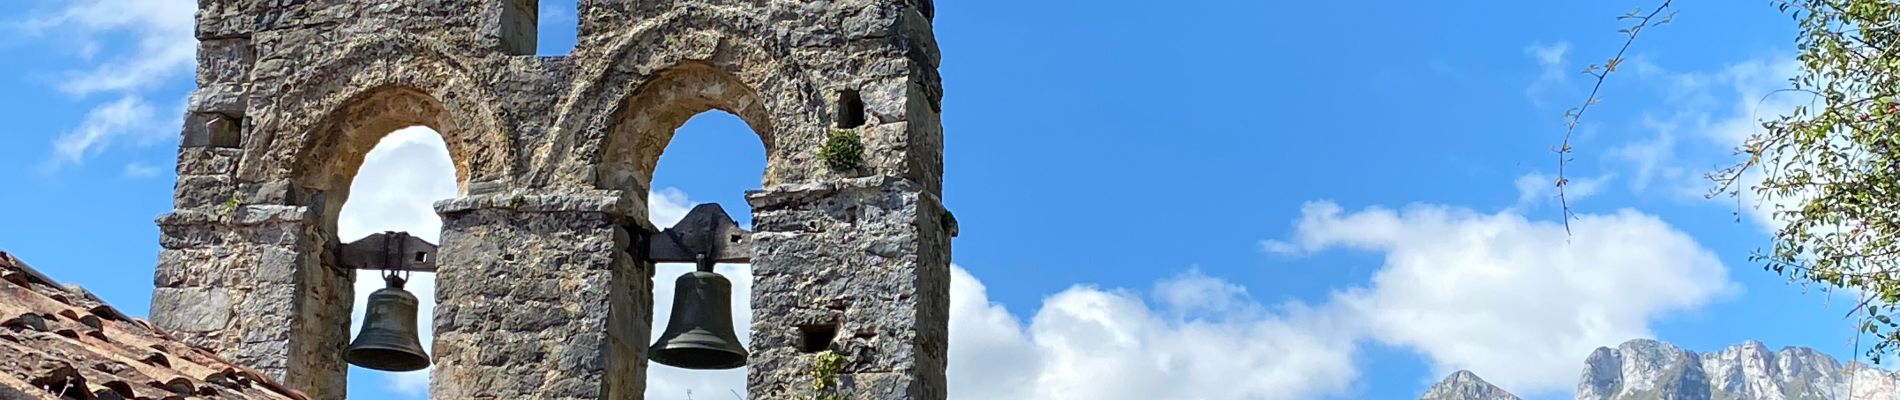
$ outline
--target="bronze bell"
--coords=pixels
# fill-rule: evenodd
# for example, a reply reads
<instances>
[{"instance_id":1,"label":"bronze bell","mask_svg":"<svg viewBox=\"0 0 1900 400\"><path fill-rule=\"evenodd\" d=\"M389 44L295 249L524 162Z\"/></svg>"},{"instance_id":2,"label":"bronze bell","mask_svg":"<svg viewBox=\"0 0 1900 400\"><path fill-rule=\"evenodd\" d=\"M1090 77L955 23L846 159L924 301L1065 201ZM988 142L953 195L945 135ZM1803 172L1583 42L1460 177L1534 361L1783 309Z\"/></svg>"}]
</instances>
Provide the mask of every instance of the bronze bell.
<instances>
[{"instance_id":1,"label":"bronze bell","mask_svg":"<svg viewBox=\"0 0 1900 400\"><path fill-rule=\"evenodd\" d=\"M345 358L348 363L364 368L384 371L401 372L421 370L430 366L430 359L421 346L417 326L418 298L403 289L404 279L393 275L386 277L387 287L374 292L369 296L363 327L357 337L347 348Z\"/></svg>"},{"instance_id":2,"label":"bronze bell","mask_svg":"<svg viewBox=\"0 0 1900 400\"><path fill-rule=\"evenodd\" d=\"M748 354L735 335L731 311L731 281L711 271L710 264L702 264L699 270L682 275L676 282L675 297L667 329L649 349L650 359L661 364L688 369L712 370L737 368L746 365Z\"/></svg>"}]
</instances>

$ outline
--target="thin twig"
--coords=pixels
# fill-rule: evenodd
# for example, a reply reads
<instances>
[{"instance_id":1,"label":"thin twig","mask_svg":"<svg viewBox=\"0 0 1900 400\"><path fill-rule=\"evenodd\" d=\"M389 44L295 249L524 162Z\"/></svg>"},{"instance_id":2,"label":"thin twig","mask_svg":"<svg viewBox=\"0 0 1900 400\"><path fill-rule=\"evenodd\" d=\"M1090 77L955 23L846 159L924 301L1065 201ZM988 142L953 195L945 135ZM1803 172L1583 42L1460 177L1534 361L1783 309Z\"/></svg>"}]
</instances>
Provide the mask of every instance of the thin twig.
<instances>
[{"instance_id":1,"label":"thin twig","mask_svg":"<svg viewBox=\"0 0 1900 400\"><path fill-rule=\"evenodd\" d=\"M1614 72L1624 60L1624 55L1644 28L1665 24L1673 20L1675 14L1672 12L1653 25L1651 23L1672 5L1673 0L1663 0L1660 5L1646 15L1638 16L1640 9L1619 17L1619 19L1636 19L1637 23L1623 31L1627 36L1626 41L1614 56L1601 67L1593 64L1583 72L1597 79L1583 105L1566 112L1566 127L1561 146L1554 151L1559 154L1559 171L1555 184L1562 209L1564 225L1567 235L1571 233L1570 221L1576 217L1568 203L1566 187L1569 181L1567 177L1567 167L1572 158L1571 139L1585 112L1600 101L1598 94L1610 73Z\"/></svg>"}]
</instances>

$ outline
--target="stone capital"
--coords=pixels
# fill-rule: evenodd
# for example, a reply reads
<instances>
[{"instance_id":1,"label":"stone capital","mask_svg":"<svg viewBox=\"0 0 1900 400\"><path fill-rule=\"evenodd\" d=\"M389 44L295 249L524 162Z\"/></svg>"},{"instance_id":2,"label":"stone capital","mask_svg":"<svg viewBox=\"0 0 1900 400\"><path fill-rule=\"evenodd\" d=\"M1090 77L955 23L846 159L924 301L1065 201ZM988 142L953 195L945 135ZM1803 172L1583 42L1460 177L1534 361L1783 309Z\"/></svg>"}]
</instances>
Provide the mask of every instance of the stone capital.
<instances>
[{"instance_id":1,"label":"stone capital","mask_svg":"<svg viewBox=\"0 0 1900 400\"><path fill-rule=\"evenodd\" d=\"M934 193L927 193L923 186L911 180L892 176L875 175L866 177L812 182L778 184L761 189L749 190L746 194L747 201L755 210L780 208L780 206L836 196L877 193L915 193L931 199L939 197Z\"/></svg>"},{"instance_id":2,"label":"stone capital","mask_svg":"<svg viewBox=\"0 0 1900 400\"><path fill-rule=\"evenodd\" d=\"M620 216L638 215L645 210L645 203L640 199L615 190L571 193L546 193L526 191L515 191L486 194L478 194L439 201L434 206L438 213L447 216L482 210L498 210L516 213L598 213Z\"/></svg>"},{"instance_id":3,"label":"stone capital","mask_svg":"<svg viewBox=\"0 0 1900 400\"><path fill-rule=\"evenodd\" d=\"M283 223L315 222L316 215L308 207L287 205L232 205L218 210L178 210L160 217L155 221L162 227L204 225L256 226Z\"/></svg>"}]
</instances>

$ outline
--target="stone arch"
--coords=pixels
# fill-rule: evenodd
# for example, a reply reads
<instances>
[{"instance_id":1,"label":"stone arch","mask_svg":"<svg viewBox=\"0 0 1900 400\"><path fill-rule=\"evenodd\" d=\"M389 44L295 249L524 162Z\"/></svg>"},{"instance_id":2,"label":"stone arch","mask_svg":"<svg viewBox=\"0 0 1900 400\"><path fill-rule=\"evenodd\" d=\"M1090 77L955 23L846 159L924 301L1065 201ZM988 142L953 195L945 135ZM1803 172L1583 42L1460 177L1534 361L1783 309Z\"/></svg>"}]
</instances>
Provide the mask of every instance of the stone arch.
<instances>
[{"instance_id":1,"label":"stone arch","mask_svg":"<svg viewBox=\"0 0 1900 400\"><path fill-rule=\"evenodd\" d=\"M318 112L266 112L257 129L264 134L247 144L239 179L254 182L289 180L306 189L334 189L346 187L363 157L382 137L405 126L428 126L442 136L457 167L458 186L465 192L471 182L508 180L516 171L513 141L498 122L497 95L480 85L471 63L447 52L443 43L414 35L391 34L360 42L322 63L285 80L273 108L281 110L322 110Z\"/></svg>"},{"instance_id":2,"label":"stone arch","mask_svg":"<svg viewBox=\"0 0 1900 400\"><path fill-rule=\"evenodd\" d=\"M693 6L659 14L623 31L605 33L584 40L602 45L578 48L574 59L582 75L558 105L557 119L547 139L537 143L535 164L526 180L537 186L559 186L580 189L645 189L639 182L652 173L651 162L614 157L629 156L629 124L664 114L680 119L669 128L677 128L685 119L708 110L722 110L743 119L760 137L768 158L762 181L773 182L780 139L788 125L783 112L809 100L800 89L806 74L783 61L788 53L780 43L750 39L770 35L759 30L770 25L746 15L716 15ZM644 164L643 171L631 173L614 169L619 163ZM671 130L643 126L630 129L658 132L662 139L671 137ZM659 157L657 153L635 157ZM653 142L664 148L665 140Z\"/></svg>"},{"instance_id":3,"label":"stone arch","mask_svg":"<svg viewBox=\"0 0 1900 400\"><path fill-rule=\"evenodd\" d=\"M407 34L382 34L337 50L305 56L320 61L289 74L253 81L246 126L234 178L233 209L276 210L279 219L263 222L269 228L245 227L235 229L269 232L256 238L268 246L258 268L278 270L296 278L255 290L237 309L257 308L257 334L284 344L238 349L239 354L283 358L283 378L294 387L307 388L319 399L341 399L348 373L340 351L354 334L349 329L355 272L337 265L333 249L345 239L337 237L337 220L365 156L387 135L409 126L427 126L443 139L455 167L459 191L465 193L477 182L507 183L515 170L513 140L500 125L497 96L482 84L483 67L453 54L439 41Z\"/></svg>"},{"instance_id":4,"label":"stone arch","mask_svg":"<svg viewBox=\"0 0 1900 400\"><path fill-rule=\"evenodd\" d=\"M485 142L480 136L496 137L500 135L475 133L431 95L407 86L385 86L364 91L330 113L330 117L316 127L294 158L295 163L289 166L290 179L299 189L326 195L321 204L325 227L333 232L338 215L349 194L349 187L364 161L365 156L385 137L399 129L415 126L427 127L443 138L455 168L459 192L466 193L470 181L478 176L487 177L505 173L489 159L493 152L506 152L508 143Z\"/></svg>"},{"instance_id":5,"label":"stone arch","mask_svg":"<svg viewBox=\"0 0 1900 400\"><path fill-rule=\"evenodd\" d=\"M756 91L730 74L704 62L686 62L663 71L645 83L621 103L620 109L612 115L613 126L607 133L598 163L597 184L601 188L622 190L644 197L650 185L658 161L677 130L692 117L711 110L720 110L739 117L758 135L768 155L773 151L773 127L765 106Z\"/></svg>"}]
</instances>

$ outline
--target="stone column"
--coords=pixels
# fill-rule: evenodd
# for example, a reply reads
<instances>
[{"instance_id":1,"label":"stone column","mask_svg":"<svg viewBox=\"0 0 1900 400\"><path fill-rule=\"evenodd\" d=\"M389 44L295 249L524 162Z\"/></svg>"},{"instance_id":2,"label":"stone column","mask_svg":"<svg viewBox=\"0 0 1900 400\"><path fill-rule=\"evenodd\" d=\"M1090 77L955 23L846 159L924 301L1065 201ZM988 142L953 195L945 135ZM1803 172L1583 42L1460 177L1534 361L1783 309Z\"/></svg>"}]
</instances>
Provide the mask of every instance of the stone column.
<instances>
[{"instance_id":1,"label":"stone column","mask_svg":"<svg viewBox=\"0 0 1900 400\"><path fill-rule=\"evenodd\" d=\"M651 316L651 269L643 267L627 251L634 237L623 225L644 208L617 192L579 194L486 194L446 200L435 205L444 220L436 294L433 397L443 399L642 399Z\"/></svg>"},{"instance_id":2,"label":"stone column","mask_svg":"<svg viewBox=\"0 0 1900 400\"><path fill-rule=\"evenodd\" d=\"M255 368L316 399L344 399L346 367L341 354L347 341L354 272L328 266L316 214L309 207L282 205L238 205L234 202L228 206L209 209L181 209L160 219L162 248L158 262L152 306L153 322L187 343L212 349L234 362Z\"/></svg>"},{"instance_id":3,"label":"stone column","mask_svg":"<svg viewBox=\"0 0 1900 400\"><path fill-rule=\"evenodd\" d=\"M949 238L943 224L943 208L936 196L907 180L874 176L823 183L777 186L748 194L754 213L754 276L750 395L760 399L803 398L812 385L811 368L818 352L833 351L846 359L839 383L849 399L944 399L949 287Z\"/></svg>"}]
</instances>

